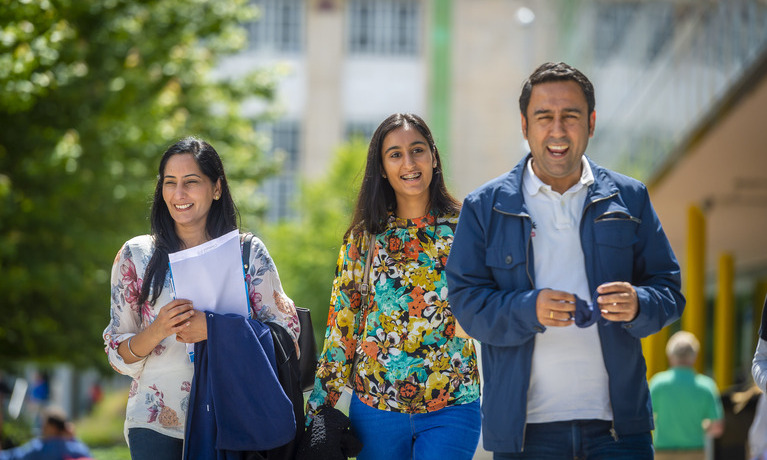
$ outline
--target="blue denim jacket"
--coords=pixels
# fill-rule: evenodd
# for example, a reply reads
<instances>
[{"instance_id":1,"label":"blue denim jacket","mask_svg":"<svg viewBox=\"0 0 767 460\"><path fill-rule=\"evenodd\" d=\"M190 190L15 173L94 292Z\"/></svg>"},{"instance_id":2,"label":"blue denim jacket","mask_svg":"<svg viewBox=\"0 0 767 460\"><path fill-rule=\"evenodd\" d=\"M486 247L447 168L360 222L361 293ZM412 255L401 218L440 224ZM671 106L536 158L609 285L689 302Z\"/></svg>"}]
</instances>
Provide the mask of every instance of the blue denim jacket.
<instances>
[{"instance_id":1,"label":"blue denim jacket","mask_svg":"<svg viewBox=\"0 0 767 460\"><path fill-rule=\"evenodd\" d=\"M521 452L524 440L527 397L535 335L546 329L537 319L535 306L538 293L534 277L534 257L531 240L532 222L525 205L521 188L523 173L529 155L510 172L491 181L469 194L464 202L446 269L449 288L449 299L454 315L469 334L481 342L483 383L483 436L485 449L502 452ZM638 292L639 314L632 322L599 322L598 329L602 347L602 354L609 378L609 393L614 417L613 426L617 436L653 430L652 411L640 338L653 334L680 317L684 307L684 299L680 291L680 268L649 199L647 189L641 182L598 166L589 160L596 181L589 187L583 211L580 231L590 292L605 282L629 281Z\"/></svg>"}]
</instances>

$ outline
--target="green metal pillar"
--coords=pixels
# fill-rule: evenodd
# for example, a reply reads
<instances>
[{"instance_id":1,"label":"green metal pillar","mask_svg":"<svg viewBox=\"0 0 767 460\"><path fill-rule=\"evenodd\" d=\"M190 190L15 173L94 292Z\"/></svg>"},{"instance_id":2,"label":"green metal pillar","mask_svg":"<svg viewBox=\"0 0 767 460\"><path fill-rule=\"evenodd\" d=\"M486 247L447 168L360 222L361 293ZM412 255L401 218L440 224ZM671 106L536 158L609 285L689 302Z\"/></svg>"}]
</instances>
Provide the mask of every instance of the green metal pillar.
<instances>
[{"instance_id":1,"label":"green metal pillar","mask_svg":"<svg viewBox=\"0 0 767 460\"><path fill-rule=\"evenodd\" d=\"M432 0L432 13L430 70L428 88L429 124L439 150L441 159L446 176L449 176L449 171L451 154L450 135L451 89L452 78L451 58L452 18L453 0Z\"/></svg>"}]
</instances>

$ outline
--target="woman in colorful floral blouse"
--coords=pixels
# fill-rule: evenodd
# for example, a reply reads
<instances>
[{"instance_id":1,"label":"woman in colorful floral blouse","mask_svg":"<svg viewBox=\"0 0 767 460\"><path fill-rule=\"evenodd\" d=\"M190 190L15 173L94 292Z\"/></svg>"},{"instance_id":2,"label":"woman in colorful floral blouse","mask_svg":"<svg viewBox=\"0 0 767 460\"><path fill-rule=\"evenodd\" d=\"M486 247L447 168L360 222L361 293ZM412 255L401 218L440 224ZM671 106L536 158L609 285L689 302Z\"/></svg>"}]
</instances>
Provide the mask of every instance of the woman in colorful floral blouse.
<instances>
[{"instance_id":1,"label":"woman in colorful floral blouse","mask_svg":"<svg viewBox=\"0 0 767 460\"><path fill-rule=\"evenodd\" d=\"M479 378L475 348L472 339L455 337L456 324L447 300L447 285L444 271L461 205L446 190L439 154L429 129L421 118L412 114L394 114L383 121L372 136L367 157L367 164L354 215L339 256L333 287L324 347L320 357L313 391L307 404L309 420L325 406L334 406L351 375L354 393L351 399L350 416L353 432L365 444L357 460L386 459L471 459L478 443L480 424L479 399ZM364 306L360 290L367 253L373 250L369 282L371 286L368 305ZM375 234L373 247L368 249L368 237ZM360 359L354 369L355 352Z\"/></svg>"},{"instance_id":2,"label":"woman in colorful floral blouse","mask_svg":"<svg viewBox=\"0 0 767 460\"><path fill-rule=\"evenodd\" d=\"M125 432L133 459L181 459L185 425L194 368L186 351L186 344L208 339L205 315L187 300L176 299L169 275L169 253L193 247L237 229L237 211L231 196L220 158L211 145L195 138L185 138L170 147L162 156L151 213L151 235L138 236L125 243L115 259L111 279L111 320L103 334L109 362L116 371L132 377L126 413ZM263 243L253 237L249 268L246 274L252 317L281 325L296 339L299 331L295 307L283 291L276 269Z\"/></svg>"}]
</instances>

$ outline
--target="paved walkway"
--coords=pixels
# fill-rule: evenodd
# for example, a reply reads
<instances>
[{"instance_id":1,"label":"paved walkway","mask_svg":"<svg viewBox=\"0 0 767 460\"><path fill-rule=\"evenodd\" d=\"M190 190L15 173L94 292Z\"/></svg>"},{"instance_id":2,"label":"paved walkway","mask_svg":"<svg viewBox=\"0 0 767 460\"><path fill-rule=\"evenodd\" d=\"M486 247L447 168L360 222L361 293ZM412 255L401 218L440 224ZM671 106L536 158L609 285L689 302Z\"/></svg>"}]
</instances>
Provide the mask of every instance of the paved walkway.
<instances>
[{"instance_id":1,"label":"paved walkway","mask_svg":"<svg viewBox=\"0 0 767 460\"><path fill-rule=\"evenodd\" d=\"M482 447L482 439L480 439L479 445L477 450L474 455L473 460L492 460L492 453L490 452L485 451Z\"/></svg>"}]
</instances>

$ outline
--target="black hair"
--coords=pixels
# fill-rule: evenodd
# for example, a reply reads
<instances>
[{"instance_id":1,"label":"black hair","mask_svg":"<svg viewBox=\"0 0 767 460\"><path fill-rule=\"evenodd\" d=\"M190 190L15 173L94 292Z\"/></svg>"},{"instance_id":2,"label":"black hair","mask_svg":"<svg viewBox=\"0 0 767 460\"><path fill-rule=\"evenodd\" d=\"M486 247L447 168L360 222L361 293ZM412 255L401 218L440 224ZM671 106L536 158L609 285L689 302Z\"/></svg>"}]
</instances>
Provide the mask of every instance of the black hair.
<instances>
[{"instance_id":1,"label":"black hair","mask_svg":"<svg viewBox=\"0 0 767 460\"><path fill-rule=\"evenodd\" d=\"M417 115L409 113L395 113L386 118L377 128L371 138L368 150L365 171L351 223L345 234L345 239L350 233L365 231L375 234L384 231L388 218L388 214L396 209L396 198L394 190L388 181L383 176L383 166L381 154L385 137L391 132L399 128L408 127L413 127L426 139L436 162L429 188L429 211L441 214L460 211L460 204L447 190L442 172L442 165L438 150L430 130L425 121Z\"/></svg>"},{"instance_id":2,"label":"black hair","mask_svg":"<svg viewBox=\"0 0 767 460\"><path fill-rule=\"evenodd\" d=\"M175 223L162 196L162 191L166 164L173 155L184 154L191 154L203 173L214 183L220 181L221 194L219 199L212 202L206 221L206 231L209 237L216 238L238 228L239 214L230 192L221 159L215 149L205 141L194 137L185 137L168 148L161 158L158 170L158 176L151 209L151 232L154 242L155 250L146 268L138 301L140 306L150 298L150 286L152 295L150 301L153 305L162 290L169 266L169 253L181 250L182 243L175 230Z\"/></svg>"},{"instance_id":3,"label":"black hair","mask_svg":"<svg viewBox=\"0 0 767 460\"><path fill-rule=\"evenodd\" d=\"M41 416L43 425L47 424L53 428L59 435L68 431L70 422L65 412L61 408L50 406L44 409Z\"/></svg>"},{"instance_id":4,"label":"black hair","mask_svg":"<svg viewBox=\"0 0 767 460\"><path fill-rule=\"evenodd\" d=\"M595 108L595 98L594 87L587 77L577 69L563 62L554 63L548 62L539 66L528 78L523 84L522 91L519 100L520 111L527 121L527 111L529 104L533 86L543 83L555 81L574 81L581 87L587 102L589 116L592 114ZM588 117L588 122L590 127L591 119Z\"/></svg>"}]
</instances>

